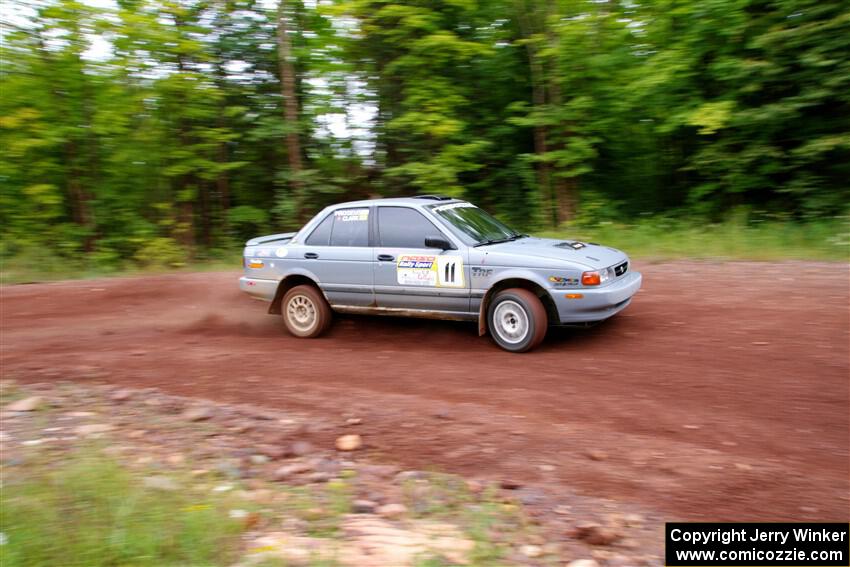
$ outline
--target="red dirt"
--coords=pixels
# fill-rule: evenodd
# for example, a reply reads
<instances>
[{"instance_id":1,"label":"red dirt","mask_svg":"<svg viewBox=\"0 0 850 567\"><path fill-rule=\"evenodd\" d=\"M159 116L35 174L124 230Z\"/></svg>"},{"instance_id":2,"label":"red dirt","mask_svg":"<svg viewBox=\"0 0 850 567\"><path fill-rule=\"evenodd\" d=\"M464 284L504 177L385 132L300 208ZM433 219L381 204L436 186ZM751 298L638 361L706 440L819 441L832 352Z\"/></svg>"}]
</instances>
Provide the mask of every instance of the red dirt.
<instances>
[{"instance_id":1,"label":"red dirt","mask_svg":"<svg viewBox=\"0 0 850 567\"><path fill-rule=\"evenodd\" d=\"M237 273L198 273L2 287L2 376L27 381L90 379L139 387L158 387L171 393L291 408L331 416L363 418L363 424L352 428L364 435L370 457L410 467L436 467L470 476L510 479L541 487L547 492L616 500L657 511L667 520L847 520L850 516L850 369L848 365L848 266L843 264L682 262L644 265L645 286L627 311L591 330L553 330L538 350L520 356L500 351L489 338L478 338L474 324L389 318L337 317L327 337L302 341L284 334L279 318L265 314L265 305L241 295L236 286ZM317 439L328 442L341 431L316 432Z\"/></svg>"}]
</instances>

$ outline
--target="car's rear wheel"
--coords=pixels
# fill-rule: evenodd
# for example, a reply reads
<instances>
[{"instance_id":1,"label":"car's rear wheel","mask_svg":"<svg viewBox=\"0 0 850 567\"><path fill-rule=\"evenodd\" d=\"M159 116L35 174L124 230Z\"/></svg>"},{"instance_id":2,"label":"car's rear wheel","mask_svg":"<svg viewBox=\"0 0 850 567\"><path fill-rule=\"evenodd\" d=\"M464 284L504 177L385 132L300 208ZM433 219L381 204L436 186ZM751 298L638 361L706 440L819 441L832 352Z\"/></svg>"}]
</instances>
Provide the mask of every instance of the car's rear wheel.
<instances>
[{"instance_id":1,"label":"car's rear wheel","mask_svg":"<svg viewBox=\"0 0 850 567\"><path fill-rule=\"evenodd\" d=\"M311 285L300 285L292 288L285 294L282 304L282 313L285 325L288 331L295 336L305 338L313 338L319 336L330 326L332 315L330 307L320 291Z\"/></svg>"},{"instance_id":2,"label":"car's rear wheel","mask_svg":"<svg viewBox=\"0 0 850 567\"><path fill-rule=\"evenodd\" d=\"M498 345L504 349L513 352L523 352L533 349L541 343L545 336L548 324L546 311L540 299L533 292L520 288L511 288L499 292L493 299L488 308L488 327L493 338Z\"/></svg>"}]
</instances>

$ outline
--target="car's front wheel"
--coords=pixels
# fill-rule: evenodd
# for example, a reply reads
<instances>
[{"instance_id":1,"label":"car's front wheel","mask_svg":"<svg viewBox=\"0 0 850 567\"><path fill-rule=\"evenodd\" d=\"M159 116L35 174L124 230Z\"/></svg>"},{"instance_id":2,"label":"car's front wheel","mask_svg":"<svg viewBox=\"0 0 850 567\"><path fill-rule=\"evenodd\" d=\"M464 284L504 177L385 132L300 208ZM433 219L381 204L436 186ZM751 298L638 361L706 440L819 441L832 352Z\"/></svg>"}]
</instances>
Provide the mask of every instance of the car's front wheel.
<instances>
[{"instance_id":1,"label":"car's front wheel","mask_svg":"<svg viewBox=\"0 0 850 567\"><path fill-rule=\"evenodd\" d=\"M499 292L493 299L488 308L488 326L491 335L497 344L504 349L513 352L524 352L532 349L541 343L545 336L548 324L546 311L540 299L533 292L520 288L511 288Z\"/></svg>"},{"instance_id":2,"label":"car's front wheel","mask_svg":"<svg viewBox=\"0 0 850 567\"><path fill-rule=\"evenodd\" d=\"M287 330L295 336L305 338L313 338L319 336L330 326L332 315L330 307L320 291L313 286L305 285L300 285L292 288L285 294L282 304L282 313Z\"/></svg>"}]
</instances>

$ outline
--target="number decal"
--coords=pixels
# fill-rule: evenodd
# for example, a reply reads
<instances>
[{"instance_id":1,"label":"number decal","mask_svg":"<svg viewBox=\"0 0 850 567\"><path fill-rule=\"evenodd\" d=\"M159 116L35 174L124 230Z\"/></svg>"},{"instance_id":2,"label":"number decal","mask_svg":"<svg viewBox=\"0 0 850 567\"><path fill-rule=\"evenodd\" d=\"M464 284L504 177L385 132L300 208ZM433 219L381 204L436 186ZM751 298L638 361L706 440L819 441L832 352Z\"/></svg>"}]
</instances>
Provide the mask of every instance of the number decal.
<instances>
[{"instance_id":1,"label":"number decal","mask_svg":"<svg viewBox=\"0 0 850 567\"><path fill-rule=\"evenodd\" d=\"M464 287L462 256L438 256L400 255L396 264L397 281L401 285L432 287Z\"/></svg>"},{"instance_id":2,"label":"number decal","mask_svg":"<svg viewBox=\"0 0 850 567\"><path fill-rule=\"evenodd\" d=\"M464 285L462 257L458 256L436 256L438 268L439 280L437 284L440 287L463 287Z\"/></svg>"}]
</instances>

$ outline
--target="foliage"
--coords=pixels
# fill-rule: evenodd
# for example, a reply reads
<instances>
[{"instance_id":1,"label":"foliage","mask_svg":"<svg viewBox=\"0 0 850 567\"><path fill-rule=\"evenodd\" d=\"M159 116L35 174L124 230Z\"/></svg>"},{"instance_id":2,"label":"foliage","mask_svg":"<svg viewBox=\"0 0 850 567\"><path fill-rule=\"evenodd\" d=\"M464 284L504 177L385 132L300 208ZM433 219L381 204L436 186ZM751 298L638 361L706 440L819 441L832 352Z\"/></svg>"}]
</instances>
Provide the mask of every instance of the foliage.
<instances>
[{"instance_id":1,"label":"foliage","mask_svg":"<svg viewBox=\"0 0 850 567\"><path fill-rule=\"evenodd\" d=\"M802 224L785 220L767 219L747 222L744 215L735 215L723 222L713 223L673 215L659 216L641 216L631 221L601 220L587 221L583 224L574 223L555 230L544 231L543 235L558 238L569 238L597 242L627 250L632 257L646 260L693 259L736 260L758 260L762 261L792 259L807 260L850 261L850 217L840 217Z\"/></svg>"},{"instance_id":2,"label":"foliage","mask_svg":"<svg viewBox=\"0 0 850 567\"><path fill-rule=\"evenodd\" d=\"M295 229L321 207L339 200L429 192L467 197L526 230L601 219L632 224L637 215L679 215L721 225L731 209L758 210L788 222L814 222L847 212L850 194L850 18L846 4L837 0L654 0L644 3L574 0L326 0L315 4L296 0L277 7L255 0L205 1L121 0L111 7L74 0L48 0L34 4L12 1L0 51L0 227L2 257L26 257L47 247L65 263L103 269L139 265L172 265L209 257L259 232ZM278 15L286 16L297 118L285 114ZM595 207L597 202L616 203L615 213ZM759 222L754 214L742 226Z\"/></svg>"},{"instance_id":3,"label":"foliage","mask_svg":"<svg viewBox=\"0 0 850 567\"><path fill-rule=\"evenodd\" d=\"M0 561L5 567L51 565L94 567L114 565L229 565L236 557L242 525L227 518L227 511L212 501L208 502L184 492L166 492L148 488L127 469L95 452L83 451L58 467L39 467L25 477L4 483L1 514L4 533L9 540L0 549Z\"/></svg>"}]
</instances>

